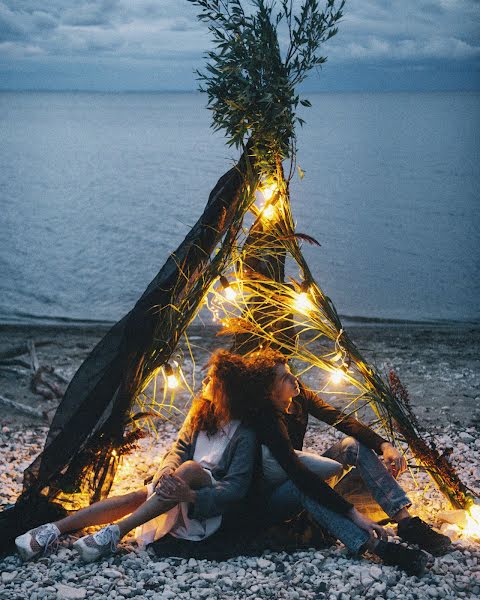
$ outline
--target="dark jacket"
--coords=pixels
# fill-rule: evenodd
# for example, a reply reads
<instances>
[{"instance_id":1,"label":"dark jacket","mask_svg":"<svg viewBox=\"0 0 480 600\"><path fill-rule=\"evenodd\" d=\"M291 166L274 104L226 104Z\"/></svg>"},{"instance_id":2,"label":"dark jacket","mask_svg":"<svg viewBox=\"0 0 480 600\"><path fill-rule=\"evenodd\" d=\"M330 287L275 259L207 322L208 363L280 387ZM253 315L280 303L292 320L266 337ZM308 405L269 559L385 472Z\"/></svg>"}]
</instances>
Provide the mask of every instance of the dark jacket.
<instances>
[{"instance_id":1,"label":"dark jacket","mask_svg":"<svg viewBox=\"0 0 480 600\"><path fill-rule=\"evenodd\" d=\"M196 490L196 500L189 511L189 517L200 519L219 515L237 509L241 502L246 496L250 486L253 473L255 453L257 448L255 432L251 429L240 423L224 452L217 466L211 471L216 483L210 487L206 487ZM155 477L159 477L166 468L177 469L182 463L193 459L198 432L192 430L188 416L180 431L176 441L163 457Z\"/></svg>"}]
</instances>

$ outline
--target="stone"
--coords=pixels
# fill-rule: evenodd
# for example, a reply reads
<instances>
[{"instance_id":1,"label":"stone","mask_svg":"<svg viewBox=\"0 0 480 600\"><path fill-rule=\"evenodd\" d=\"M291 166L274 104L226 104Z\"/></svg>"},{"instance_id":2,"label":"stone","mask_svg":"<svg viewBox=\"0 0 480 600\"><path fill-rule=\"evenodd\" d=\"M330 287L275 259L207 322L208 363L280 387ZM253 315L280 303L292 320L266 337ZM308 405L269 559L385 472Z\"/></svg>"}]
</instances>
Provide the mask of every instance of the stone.
<instances>
[{"instance_id":1,"label":"stone","mask_svg":"<svg viewBox=\"0 0 480 600\"><path fill-rule=\"evenodd\" d=\"M259 558L257 561L257 564L259 568L266 568L271 566L272 562L263 558Z\"/></svg>"},{"instance_id":2,"label":"stone","mask_svg":"<svg viewBox=\"0 0 480 600\"><path fill-rule=\"evenodd\" d=\"M456 541L459 537L461 533L461 530L459 526L454 524L448 523L443 523L443 524L440 529L441 533L448 536L451 540L452 541Z\"/></svg>"},{"instance_id":3,"label":"stone","mask_svg":"<svg viewBox=\"0 0 480 600\"><path fill-rule=\"evenodd\" d=\"M122 577L123 575L121 572L115 569L111 568L106 568L104 569L103 569L102 573L105 577L112 578L110 579L115 578Z\"/></svg>"},{"instance_id":4,"label":"stone","mask_svg":"<svg viewBox=\"0 0 480 600\"><path fill-rule=\"evenodd\" d=\"M164 571L169 568L170 568L170 564L166 562L155 562L152 564L152 568L156 571L154 572L160 573Z\"/></svg>"},{"instance_id":5,"label":"stone","mask_svg":"<svg viewBox=\"0 0 480 600\"><path fill-rule=\"evenodd\" d=\"M369 573L371 577L378 580L382 578L382 569L376 565L374 565L369 569Z\"/></svg>"},{"instance_id":6,"label":"stone","mask_svg":"<svg viewBox=\"0 0 480 600\"><path fill-rule=\"evenodd\" d=\"M439 512L437 515L438 522L445 523L453 524L457 525L462 528L465 527L467 519L466 515L466 511L461 509L451 510Z\"/></svg>"},{"instance_id":7,"label":"stone","mask_svg":"<svg viewBox=\"0 0 480 600\"><path fill-rule=\"evenodd\" d=\"M12 572L2 572L1 576L2 580L3 583L7 584L13 581L16 577L18 573L16 570Z\"/></svg>"},{"instance_id":8,"label":"stone","mask_svg":"<svg viewBox=\"0 0 480 600\"><path fill-rule=\"evenodd\" d=\"M460 434L459 432L459 437L462 441L467 442L471 442L475 440L475 438L470 434L466 432L461 432Z\"/></svg>"},{"instance_id":9,"label":"stone","mask_svg":"<svg viewBox=\"0 0 480 600\"><path fill-rule=\"evenodd\" d=\"M56 584L57 594L57 600L82 600L86 598L87 592L86 588L77 588L69 586L59 583Z\"/></svg>"}]
</instances>

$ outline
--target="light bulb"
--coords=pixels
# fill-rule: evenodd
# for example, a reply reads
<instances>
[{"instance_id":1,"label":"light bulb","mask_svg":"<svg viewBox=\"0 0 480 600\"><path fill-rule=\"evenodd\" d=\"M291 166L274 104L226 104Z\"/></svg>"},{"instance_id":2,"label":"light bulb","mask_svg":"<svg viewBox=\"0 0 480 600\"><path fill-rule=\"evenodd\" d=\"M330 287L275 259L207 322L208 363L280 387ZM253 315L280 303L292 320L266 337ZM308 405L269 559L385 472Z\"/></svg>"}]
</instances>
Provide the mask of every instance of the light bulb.
<instances>
[{"instance_id":1,"label":"light bulb","mask_svg":"<svg viewBox=\"0 0 480 600\"><path fill-rule=\"evenodd\" d=\"M314 307L309 297L307 292L302 292L296 296L294 303L296 309L300 312L305 313L309 311L313 310Z\"/></svg>"},{"instance_id":2,"label":"light bulb","mask_svg":"<svg viewBox=\"0 0 480 600\"><path fill-rule=\"evenodd\" d=\"M174 389L178 387L179 383L178 379L175 374L171 365L166 363L165 368L165 374L167 382L167 387L170 389Z\"/></svg>"},{"instance_id":3,"label":"light bulb","mask_svg":"<svg viewBox=\"0 0 480 600\"><path fill-rule=\"evenodd\" d=\"M236 296L237 295L235 290L230 286L225 289L225 295L227 299L231 301L235 300Z\"/></svg>"},{"instance_id":4,"label":"light bulb","mask_svg":"<svg viewBox=\"0 0 480 600\"><path fill-rule=\"evenodd\" d=\"M235 300L235 299L237 295L236 291L233 289L225 276L220 276L220 283L224 290L226 298L231 301Z\"/></svg>"},{"instance_id":5,"label":"light bulb","mask_svg":"<svg viewBox=\"0 0 480 600\"><path fill-rule=\"evenodd\" d=\"M178 387L179 383L177 377L173 374L169 376L167 376L167 385L169 389L174 389Z\"/></svg>"},{"instance_id":6,"label":"light bulb","mask_svg":"<svg viewBox=\"0 0 480 600\"><path fill-rule=\"evenodd\" d=\"M274 218L275 216L276 211L274 206L270 204L263 209L262 213L262 217L266 218L264 219L270 220Z\"/></svg>"},{"instance_id":7,"label":"light bulb","mask_svg":"<svg viewBox=\"0 0 480 600\"><path fill-rule=\"evenodd\" d=\"M273 183L261 188L261 190L262 194L265 200L268 201L270 200L277 189L277 186Z\"/></svg>"},{"instance_id":8,"label":"light bulb","mask_svg":"<svg viewBox=\"0 0 480 600\"><path fill-rule=\"evenodd\" d=\"M330 380L333 384L340 384L345 378L345 372L341 369L335 369L331 375Z\"/></svg>"}]
</instances>

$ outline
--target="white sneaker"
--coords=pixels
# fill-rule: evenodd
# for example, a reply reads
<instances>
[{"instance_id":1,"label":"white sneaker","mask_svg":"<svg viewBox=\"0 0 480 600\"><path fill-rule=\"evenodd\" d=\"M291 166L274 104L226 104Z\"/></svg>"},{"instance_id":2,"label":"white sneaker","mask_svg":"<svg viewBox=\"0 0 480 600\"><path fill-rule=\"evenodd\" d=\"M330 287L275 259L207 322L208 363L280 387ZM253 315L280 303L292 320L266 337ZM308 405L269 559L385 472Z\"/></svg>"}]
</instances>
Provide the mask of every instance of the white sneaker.
<instances>
[{"instance_id":1,"label":"white sneaker","mask_svg":"<svg viewBox=\"0 0 480 600\"><path fill-rule=\"evenodd\" d=\"M107 555L115 551L120 539L120 530L118 525L108 525L92 535L88 535L79 539L73 544L73 548L79 553L84 562L92 562L103 556Z\"/></svg>"},{"instance_id":2,"label":"white sneaker","mask_svg":"<svg viewBox=\"0 0 480 600\"><path fill-rule=\"evenodd\" d=\"M15 544L18 551L24 561L30 560L42 553L46 553L55 549L58 545L58 539L61 534L56 525L52 523L48 523L28 531L15 539Z\"/></svg>"}]
</instances>

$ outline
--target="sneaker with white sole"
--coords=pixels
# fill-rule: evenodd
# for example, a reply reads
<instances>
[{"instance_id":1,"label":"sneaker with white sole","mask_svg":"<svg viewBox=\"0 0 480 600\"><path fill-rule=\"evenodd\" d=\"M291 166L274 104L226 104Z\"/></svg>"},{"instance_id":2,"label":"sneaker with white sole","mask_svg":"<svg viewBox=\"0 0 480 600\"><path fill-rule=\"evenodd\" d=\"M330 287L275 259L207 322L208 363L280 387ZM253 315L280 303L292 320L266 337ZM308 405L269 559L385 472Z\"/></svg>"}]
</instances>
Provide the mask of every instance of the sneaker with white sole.
<instances>
[{"instance_id":1,"label":"sneaker with white sole","mask_svg":"<svg viewBox=\"0 0 480 600\"><path fill-rule=\"evenodd\" d=\"M104 556L115 552L117 546L120 540L120 530L118 525L108 525L95 533L90 535L85 536L79 539L73 544L73 548L77 551L84 562L92 562Z\"/></svg>"},{"instance_id":2,"label":"sneaker with white sole","mask_svg":"<svg viewBox=\"0 0 480 600\"><path fill-rule=\"evenodd\" d=\"M15 543L17 550L24 561L30 560L41 554L47 554L47 552L53 551L58 545L58 539L61 534L55 523L47 523L31 530L19 536L15 539Z\"/></svg>"}]
</instances>

